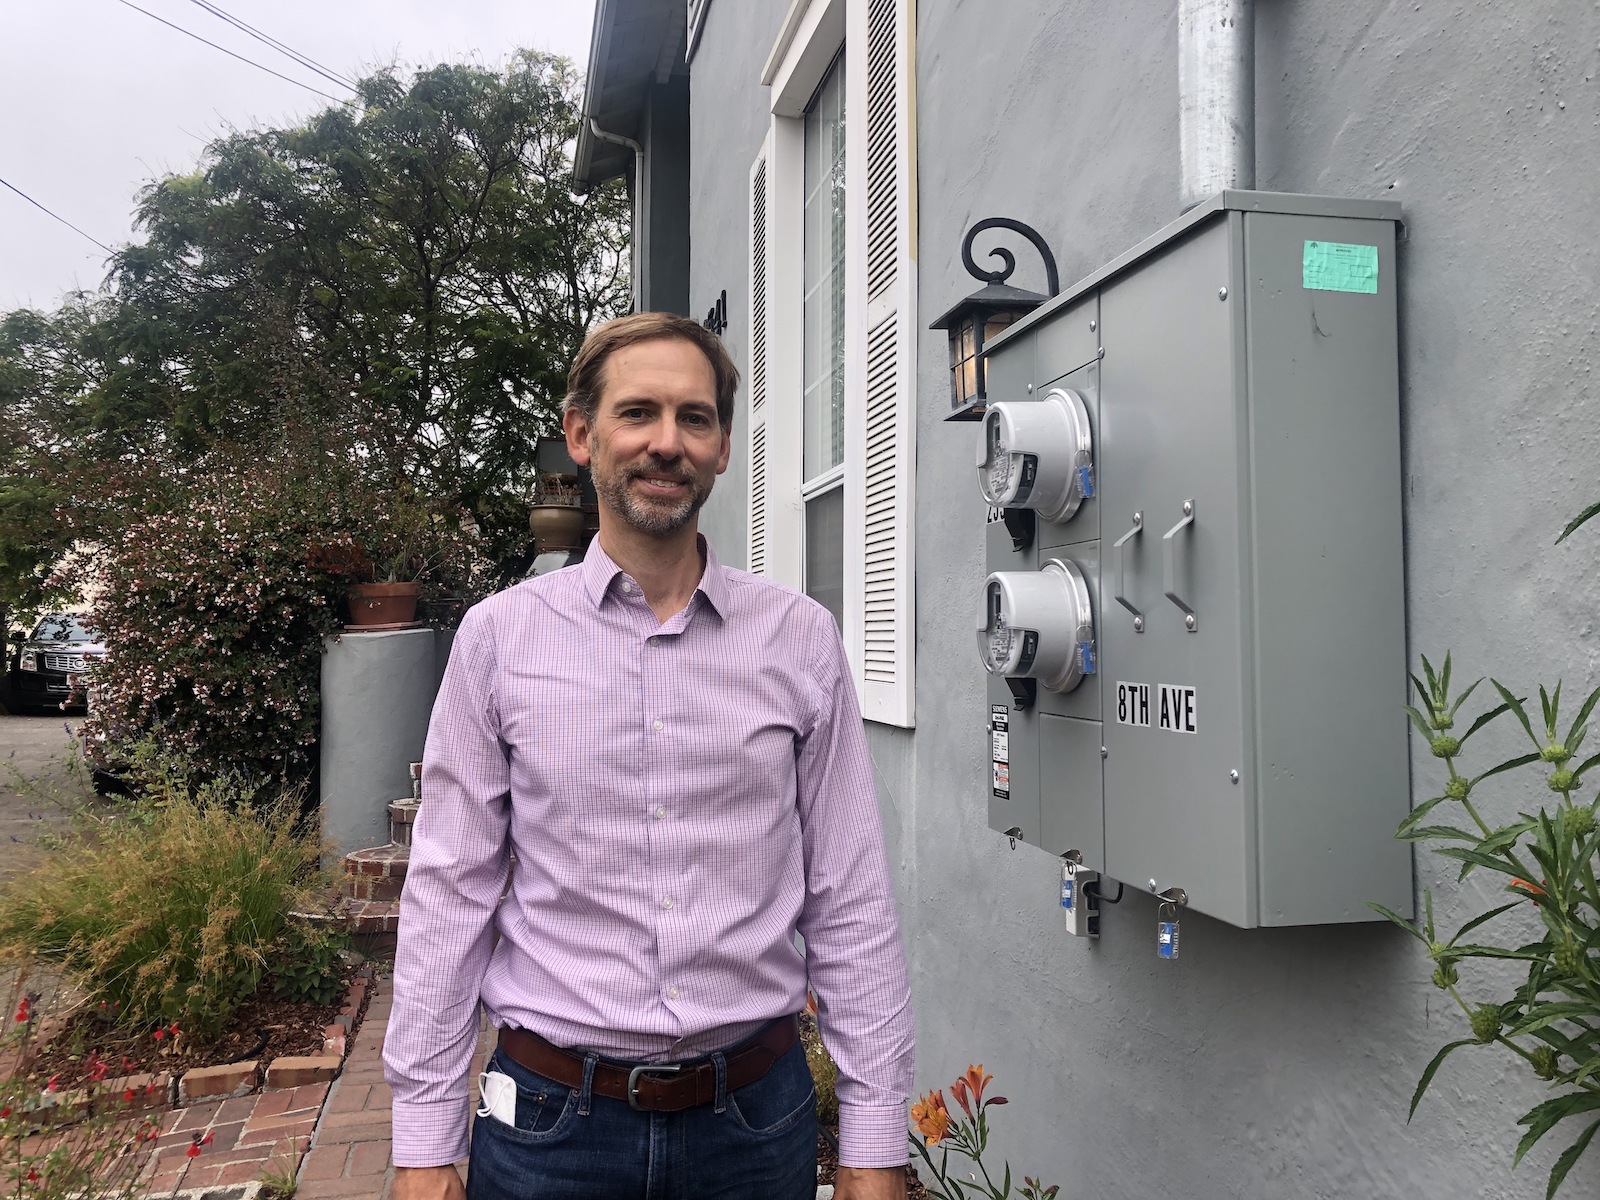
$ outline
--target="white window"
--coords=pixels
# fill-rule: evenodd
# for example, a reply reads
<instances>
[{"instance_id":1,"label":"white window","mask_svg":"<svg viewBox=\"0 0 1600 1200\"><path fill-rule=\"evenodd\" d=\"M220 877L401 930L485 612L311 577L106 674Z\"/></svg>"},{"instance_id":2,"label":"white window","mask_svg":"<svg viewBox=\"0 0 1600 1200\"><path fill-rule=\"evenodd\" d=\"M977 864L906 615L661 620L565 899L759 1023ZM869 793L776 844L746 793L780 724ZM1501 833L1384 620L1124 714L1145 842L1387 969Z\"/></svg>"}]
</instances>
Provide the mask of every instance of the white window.
<instances>
[{"instance_id":1,"label":"white window","mask_svg":"<svg viewBox=\"0 0 1600 1200\"><path fill-rule=\"evenodd\" d=\"M911 90L914 0L813 0L792 7L762 75L772 94L771 132L750 174L751 297L749 567L804 589L830 608L840 621L866 718L909 728L914 722L914 592L911 520L914 478L913 366L915 361Z\"/></svg>"},{"instance_id":2,"label":"white window","mask_svg":"<svg viewBox=\"0 0 1600 1200\"><path fill-rule=\"evenodd\" d=\"M802 289L803 434L802 457L805 555L803 576L806 593L827 607L844 629L844 468L846 369L846 166L845 65L842 53L836 57L804 113Z\"/></svg>"}]
</instances>

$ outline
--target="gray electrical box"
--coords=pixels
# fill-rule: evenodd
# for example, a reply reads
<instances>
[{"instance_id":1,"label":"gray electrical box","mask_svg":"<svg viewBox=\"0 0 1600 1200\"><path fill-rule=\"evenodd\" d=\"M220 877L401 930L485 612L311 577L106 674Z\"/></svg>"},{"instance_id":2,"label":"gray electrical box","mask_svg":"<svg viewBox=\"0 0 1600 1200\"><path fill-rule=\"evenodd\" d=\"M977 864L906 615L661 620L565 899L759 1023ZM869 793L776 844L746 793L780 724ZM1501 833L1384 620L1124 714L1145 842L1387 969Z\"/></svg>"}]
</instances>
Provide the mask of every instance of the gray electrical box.
<instances>
[{"instance_id":1,"label":"gray electrical box","mask_svg":"<svg viewBox=\"0 0 1600 1200\"><path fill-rule=\"evenodd\" d=\"M1083 866L1138 888L1183 888L1190 909L1245 927L1377 920L1365 901L1412 912L1411 850L1393 836L1409 805L1405 627L1395 251L1398 203L1225 191L1015 324L988 352L987 411L978 448L979 502L988 502L987 578L978 614L978 650L989 677L990 826L1056 856L1077 850Z\"/></svg>"}]
</instances>

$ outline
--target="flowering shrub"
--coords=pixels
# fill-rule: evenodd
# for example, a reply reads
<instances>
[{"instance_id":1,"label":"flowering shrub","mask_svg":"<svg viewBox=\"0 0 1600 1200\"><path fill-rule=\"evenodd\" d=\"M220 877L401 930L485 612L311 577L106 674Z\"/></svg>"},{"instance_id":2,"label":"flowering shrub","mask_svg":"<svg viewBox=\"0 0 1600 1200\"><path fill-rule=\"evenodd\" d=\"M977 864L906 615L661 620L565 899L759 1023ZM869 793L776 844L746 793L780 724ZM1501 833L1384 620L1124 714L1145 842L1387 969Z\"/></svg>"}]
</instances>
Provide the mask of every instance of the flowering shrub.
<instances>
[{"instance_id":1,"label":"flowering shrub","mask_svg":"<svg viewBox=\"0 0 1600 1200\"><path fill-rule=\"evenodd\" d=\"M1432 893L1428 891L1421 928L1377 904L1371 906L1422 942L1433 964L1432 981L1459 1006L1472 1035L1445 1045L1424 1069L1410 1105L1413 1115L1445 1058L1465 1046L1494 1045L1516 1056L1535 1077L1548 1083L1554 1095L1518 1119L1527 1128L1516 1149L1514 1163L1563 1119L1585 1115L1590 1122L1557 1160L1549 1177L1546 1196L1553 1196L1600 1129L1600 1045L1600 833L1596 816L1600 795L1585 802L1579 794L1599 754L1575 762L1600 696L1596 688L1562 731L1560 684L1552 692L1540 687L1541 727L1537 734L1524 702L1498 681L1490 681L1502 702L1478 715L1459 737L1454 731L1458 714L1482 680L1453 695L1449 655L1438 672L1425 657L1423 679L1412 678L1422 708L1407 707L1409 718L1448 773L1441 794L1416 807L1400 826L1398 836L1408 841L1441 843L1432 852L1461 864L1460 879L1478 868L1502 876L1509 902L1471 916L1447 941L1436 928ZM1527 768L1541 776L1539 785L1554 801L1503 825L1490 825L1476 788L1490 777ZM1471 775L1459 769L1469 738L1508 713L1521 725L1533 749ZM1460 964L1472 958L1526 962L1526 980L1507 995L1470 1005L1461 990ZM1510 914L1524 919L1499 939L1462 940L1495 919ZM1528 941L1530 923L1540 937Z\"/></svg>"},{"instance_id":2,"label":"flowering shrub","mask_svg":"<svg viewBox=\"0 0 1600 1200\"><path fill-rule=\"evenodd\" d=\"M13 880L0 895L0 950L13 957L36 955L61 963L74 984L133 1028L158 1027L156 1037L170 1036L178 1026L202 1036L225 1028L237 1007L253 993L269 968L269 952L286 928L288 917L315 879L320 850L314 838L295 831L295 805L284 804L258 811L233 801L201 804L178 793L144 822L119 818L99 821L62 840L35 869Z\"/></svg>"},{"instance_id":3,"label":"flowering shrub","mask_svg":"<svg viewBox=\"0 0 1600 1200\"><path fill-rule=\"evenodd\" d=\"M1002 1182L997 1187L982 1159L988 1144L987 1108L1008 1103L1004 1096L985 1097L985 1090L994 1077L980 1065L973 1065L950 1085L950 1091L964 1116L955 1119L947 1108L942 1088L923 1095L911 1107L911 1144L930 1170L938 1186L928 1185L929 1194L948 1200L965 1200L972 1195L997 1200L1012 1196L1012 1179L1009 1164L1004 1169ZM1058 1185L1045 1186L1034 1178L1025 1176L1020 1194L1026 1200L1054 1200L1059 1190ZM965 1183L950 1176L949 1152L953 1150L970 1161L976 1169ZM930 1152L936 1146L940 1149L937 1163Z\"/></svg>"},{"instance_id":4,"label":"flowering shrub","mask_svg":"<svg viewBox=\"0 0 1600 1200\"><path fill-rule=\"evenodd\" d=\"M320 446L312 444L260 459L218 452L191 468L173 471L76 571L73 581L94 597L92 623L110 653L93 674L94 702L88 733L91 740L115 745L154 730L202 770L295 779L309 774L318 737L321 640L344 623L344 595L353 579L370 576L374 560L425 578L425 596L470 596L478 585L481 563L471 531L403 487L383 488L361 474L358 453L348 445Z\"/></svg>"},{"instance_id":5,"label":"flowering shrub","mask_svg":"<svg viewBox=\"0 0 1600 1200\"><path fill-rule=\"evenodd\" d=\"M125 1200L137 1192L138 1178L147 1153L160 1135L160 1120L134 1107L151 1085L135 1086L133 1079L109 1079L110 1066L93 1058L88 1065L88 1083L79 1095L61 1096L53 1078L42 1085L22 1068L35 1041L40 1023L36 997L25 993L18 982L6 1028L0 1034L0 1063L7 1067L0 1081L0 1192L22 1200L71 1200L89 1195L104 1200Z\"/></svg>"}]
</instances>

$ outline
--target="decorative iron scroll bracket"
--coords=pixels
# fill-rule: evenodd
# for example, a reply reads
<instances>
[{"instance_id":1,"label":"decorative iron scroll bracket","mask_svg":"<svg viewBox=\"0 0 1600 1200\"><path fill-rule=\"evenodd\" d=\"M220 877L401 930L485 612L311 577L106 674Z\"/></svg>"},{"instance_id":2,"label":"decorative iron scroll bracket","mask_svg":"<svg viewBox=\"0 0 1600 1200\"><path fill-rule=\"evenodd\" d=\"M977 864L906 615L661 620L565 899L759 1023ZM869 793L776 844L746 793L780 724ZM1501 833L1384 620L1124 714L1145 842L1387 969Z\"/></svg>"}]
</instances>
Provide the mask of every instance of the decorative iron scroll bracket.
<instances>
[{"instance_id":1,"label":"decorative iron scroll bracket","mask_svg":"<svg viewBox=\"0 0 1600 1200\"><path fill-rule=\"evenodd\" d=\"M962 245L962 260L965 268L973 278L992 283L1004 283L1014 272L1016 265L1015 256L1005 247L997 247L989 251L989 256L1000 260L1004 266L997 270L985 270L980 268L973 258L972 249L976 235L990 229L1003 229L1018 233L1030 241L1042 258L1045 267L1048 295L1053 298L1060 293L1059 271L1052 252L1042 236L1030 226L1014 219L1002 217L992 217L976 221L968 231Z\"/></svg>"}]
</instances>

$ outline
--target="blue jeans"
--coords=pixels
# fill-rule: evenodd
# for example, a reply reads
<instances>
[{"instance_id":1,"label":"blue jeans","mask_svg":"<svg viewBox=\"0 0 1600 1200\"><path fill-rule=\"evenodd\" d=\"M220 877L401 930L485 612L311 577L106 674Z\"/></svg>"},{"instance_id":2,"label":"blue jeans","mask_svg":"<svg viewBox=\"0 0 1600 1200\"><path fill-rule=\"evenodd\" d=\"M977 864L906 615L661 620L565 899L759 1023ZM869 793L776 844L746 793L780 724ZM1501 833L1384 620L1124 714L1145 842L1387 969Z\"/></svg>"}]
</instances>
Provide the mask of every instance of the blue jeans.
<instances>
[{"instance_id":1,"label":"blue jeans","mask_svg":"<svg viewBox=\"0 0 1600 1200\"><path fill-rule=\"evenodd\" d=\"M515 1127L488 1116L474 1120L467 1185L467 1200L814 1200L817 1128L814 1088L801 1045L797 1043L759 1080L734 1092L723 1091L721 1054L711 1056L718 1066L719 1091L713 1103L674 1113L640 1112L623 1101L594 1095L587 1084L598 1056L588 1056L583 1087L569 1088L523 1068L497 1050L488 1066L511 1077L517 1086Z\"/></svg>"}]
</instances>

